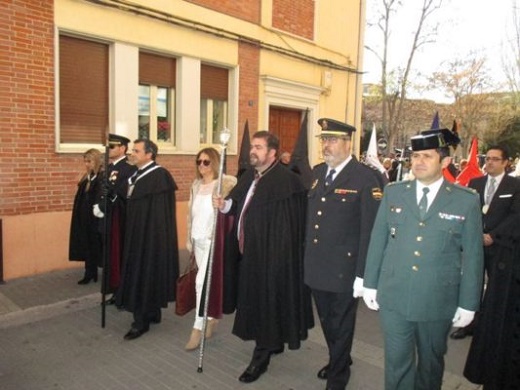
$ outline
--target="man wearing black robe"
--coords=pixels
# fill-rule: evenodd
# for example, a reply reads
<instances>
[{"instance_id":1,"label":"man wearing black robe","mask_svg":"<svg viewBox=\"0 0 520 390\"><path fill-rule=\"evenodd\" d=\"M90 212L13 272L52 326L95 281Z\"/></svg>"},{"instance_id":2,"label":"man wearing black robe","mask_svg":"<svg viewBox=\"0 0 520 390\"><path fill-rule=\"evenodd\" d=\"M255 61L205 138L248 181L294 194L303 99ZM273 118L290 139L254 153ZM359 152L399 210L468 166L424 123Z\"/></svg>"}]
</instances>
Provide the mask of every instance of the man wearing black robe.
<instances>
[{"instance_id":1,"label":"man wearing black robe","mask_svg":"<svg viewBox=\"0 0 520 390\"><path fill-rule=\"evenodd\" d=\"M475 326L473 339L469 351L463 375L470 381L477 384L483 384L483 390L520 389L520 241L520 219L516 214L516 220L511 220L506 224L499 227L494 233L494 241L498 247L492 261L486 290L479 318Z\"/></svg>"},{"instance_id":2,"label":"man wearing black robe","mask_svg":"<svg viewBox=\"0 0 520 390\"><path fill-rule=\"evenodd\" d=\"M175 300L175 282L178 276L178 253L175 202L176 185L170 173L164 168L156 164L157 146L151 141L144 139L137 139L134 143L130 159L139 169L128 181L125 240L123 256L124 260L121 284L116 297L116 304L133 313L134 321L130 330L125 336L125 340L131 340L139 337L149 330L150 323L159 323L161 319L161 308L166 308L168 303Z\"/></svg>"},{"instance_id":3,"label":"man wearing black robe","mask_svg":"<svg viewBox=\"0 0 520 390\"><path fill-rule=\"evenodd\" d=\"M223 212L235 214L235 245L239 259L238 298L233 333L244 340L255 340L256 345L251 362L239 379L243 383L255 382L267 369L271 355L282 352L286 342L289 349L299 349L301 340L307 339L308 331L314 324L309 290L303 283L303 247L306 201L306 191L298 176L277 161L279 142L277 137L266 131L259 131L252 136L250 155L251 169L244 172L226 200L216 199L215 205Z\"/></svg>"}]
</instances>

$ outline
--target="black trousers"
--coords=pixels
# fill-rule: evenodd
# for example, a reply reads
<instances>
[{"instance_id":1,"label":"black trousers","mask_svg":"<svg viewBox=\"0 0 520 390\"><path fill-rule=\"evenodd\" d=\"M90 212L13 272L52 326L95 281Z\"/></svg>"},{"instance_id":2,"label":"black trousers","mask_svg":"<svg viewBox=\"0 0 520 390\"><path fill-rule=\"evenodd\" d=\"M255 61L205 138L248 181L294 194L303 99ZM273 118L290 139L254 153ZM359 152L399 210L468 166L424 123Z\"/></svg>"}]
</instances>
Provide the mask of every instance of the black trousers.
<instances>
[{"instance_id":1,"label":"black trousers","mask_svg":"<svg viewBox=\"0 0 520 390\"><path fill-rule=\"evenodd\" d=\"M132 327L139 330L148 330L151 321L161 321L161 308L145 308L147 309L142 309L134 311L133 314L134 322L132 323Z\"/></svg>"},{"instance_id":2,"label":"black trousers","mask_svg":"<svg viewBox=\"0 0 520 390\"><path fill-rule=\"evenodd\" d=\"M350 377L350 371L351 353L358 300L352 297L352 291L341 293L329 292L313 289L312 292L316 305L322 328L329 350L329 368L327 374L327 388L341 390L345 389Z\"/></svg>"}]
</instances>

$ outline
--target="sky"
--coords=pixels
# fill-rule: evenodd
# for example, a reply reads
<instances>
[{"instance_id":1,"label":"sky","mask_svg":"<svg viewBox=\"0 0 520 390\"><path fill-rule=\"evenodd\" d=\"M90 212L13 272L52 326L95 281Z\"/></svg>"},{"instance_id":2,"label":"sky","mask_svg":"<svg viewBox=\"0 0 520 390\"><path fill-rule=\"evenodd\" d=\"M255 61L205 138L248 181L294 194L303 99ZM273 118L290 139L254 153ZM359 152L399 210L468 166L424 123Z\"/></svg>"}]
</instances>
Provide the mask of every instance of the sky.
<instances>
[{"instance_id":1,"label":"sky","mask_svg":"<svg viewBox=\"0 0 520 390\"><path fill-rule=\"evenodd\" d=\"M443 70L442 61L449 61L455 58L466 58L469 51L477 51L488 56L487 66L497 82L504 80L502 69L502 58L503 48L511 34L507 32L512 20L511 16L512 0L444 0L443 7L435 13L435 18L440 22L440 29L435 43L429 43L414 57L413 68L425 74ZM416 8L423 3L419 0L403 0L404 7L393 17L392 34L390 40L389 61L392 67L400 65L405 66L409 55L413 32L418 17L414 16L417 12ZM365 50L364 59L364 69L366 73L363 78L363 83L378 83L380 79L380 63L372 52ZM365 45L373 46L381 41L381 36L376 29L367 27L365 34ZM371 18L374 8L371 3L378 0L367 0L367 21ZM515 1L520 5L520 0Z\"/></svg>"}]
</instances>

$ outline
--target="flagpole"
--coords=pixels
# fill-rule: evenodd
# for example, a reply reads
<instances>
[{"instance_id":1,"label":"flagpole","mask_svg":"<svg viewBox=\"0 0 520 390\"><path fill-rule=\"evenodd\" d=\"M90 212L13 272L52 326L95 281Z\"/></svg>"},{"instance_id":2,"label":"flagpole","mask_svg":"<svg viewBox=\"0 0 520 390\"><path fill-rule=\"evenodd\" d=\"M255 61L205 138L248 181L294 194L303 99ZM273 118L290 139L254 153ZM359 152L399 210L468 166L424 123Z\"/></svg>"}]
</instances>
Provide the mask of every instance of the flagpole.
<instances>
[{"instance_id":1,"label":"flagpole","mask_svg":"<svg viewBox=\"0 0 520 390\"><path fill-rule=\"evenodd\" d=\"M102 269L101 292L101 327L105 329L106 315L106 292L108 284L109 274L110 237L109 228L109 223L108 218L110 214L108 212L108 196L104 194L102 201L105 214L103 220L103 240L104 244L103 249L102 263L103 265ZM108 189L109 183L108 171L109 159L109 147L110 147L108 126L105 134L106 138L104 161L104 170L103 187Z\"/></svg>"},{"instance_id":2,"label":"flagpole","mask_svg":"<svg viewBox=\"0 0 520 390\"><path fill-rule=\"evenodd\" d=\"M214 216L212 230L212 235L206 273L206 286L204 304L203 324L201 332L202 334L199 352L199 362L197 371L202 374L203 370L203 362L205 346L209 304L211 285L213 263L217 222L218 213L218 209L214 208ZM224 165L225 165L226 151L231 134L230 130L226 128L221 130L220 135L221 148L222 148L217 185L217 195L222 196L222 184Z\"/></svg>"}]
</instances>

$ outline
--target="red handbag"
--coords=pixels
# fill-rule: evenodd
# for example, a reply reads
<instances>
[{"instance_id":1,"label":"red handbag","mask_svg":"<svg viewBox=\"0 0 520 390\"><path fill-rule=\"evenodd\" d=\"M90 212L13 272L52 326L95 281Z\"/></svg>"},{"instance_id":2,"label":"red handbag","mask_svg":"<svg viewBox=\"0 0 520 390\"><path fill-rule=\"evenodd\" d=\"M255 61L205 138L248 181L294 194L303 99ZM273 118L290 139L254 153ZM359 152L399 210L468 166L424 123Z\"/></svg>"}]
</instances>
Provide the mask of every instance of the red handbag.
<instances>
[{"instance_id":1,"label":"red handbag","mask_svg":"<svg viewBox=\"0 0 520 390\"><path fill-rule=\"evenodd\" d=\"M176 300L175 313L181 317L192 310L196 307L196 291L195 286L198 269L195 258L194 253L191 253L190 259L186 268L176 281Z\"/></svg>"}]
</instances>

